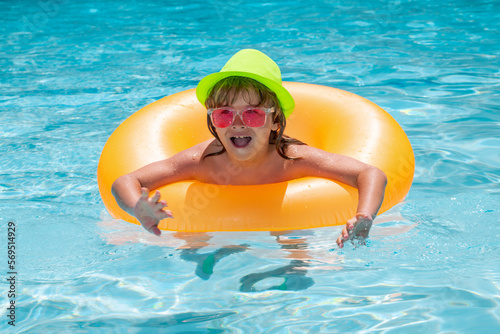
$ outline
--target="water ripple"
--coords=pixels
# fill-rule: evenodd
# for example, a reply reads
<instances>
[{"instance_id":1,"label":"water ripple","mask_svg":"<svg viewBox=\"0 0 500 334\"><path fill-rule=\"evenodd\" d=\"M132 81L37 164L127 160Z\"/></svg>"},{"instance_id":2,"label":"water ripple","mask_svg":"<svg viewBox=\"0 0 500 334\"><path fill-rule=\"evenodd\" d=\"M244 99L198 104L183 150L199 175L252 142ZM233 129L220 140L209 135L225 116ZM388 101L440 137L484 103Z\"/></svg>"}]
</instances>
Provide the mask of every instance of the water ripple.
<instances>
[{"instance_id":1,"label":"water ripple","mask_svg":"<svg viewBox=\"0 0 500 334\"><path fill-rule=\"evenodd\" d=\"M358 0L299 2L187 1L173 5L152 1L139 3L131 1L83 2L71 1L46 2L22 0L1 7L0 44L0 121L2 128L0 135L0 227L15 220L19 231L19 332L71 331L78 332L145 332L162 327L172 332L222 333L449 332L489 332L499 327L499 222L500 143L498 139L500 94L498 26L499 1L426 1L362 2ZM112 219L105 213L96 184L96 167L102 147L113 130L132 113L157 99L195 86L202 77L219 69L233 52L246 47L262 49L280 64L284 80L315 83L349 90L381 105L403 126L414 148L417 164L414 182L406 202L378 218L366 247L349 246L339 251L334 244L340 226L286 235L263 233L215 233L196 241L205 246L195 252L186 247L186 238L170 232L158 239L134 225ZM0 315L5 316L5 298Z\"/></svg>"}]
</instances>

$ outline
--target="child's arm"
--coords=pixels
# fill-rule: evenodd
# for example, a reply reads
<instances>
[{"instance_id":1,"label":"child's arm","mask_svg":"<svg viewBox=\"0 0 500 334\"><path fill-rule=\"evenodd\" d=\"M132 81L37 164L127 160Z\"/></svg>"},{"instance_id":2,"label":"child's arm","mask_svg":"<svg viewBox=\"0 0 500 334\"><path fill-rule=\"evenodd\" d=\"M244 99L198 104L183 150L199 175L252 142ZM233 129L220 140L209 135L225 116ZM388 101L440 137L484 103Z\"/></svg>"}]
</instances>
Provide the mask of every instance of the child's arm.
<instances>
[{"instance_id":1,"label":"child's arm","mask_svg":"<svg viewBox=\"0 0 500 334\"><path fill-rule=\"evenodd\" d=\"M347 223L337 241L338 247L343 247L344 241L357 237L364 238L368 237L369 231L381 205L384 197L385 188L387 181L386 175L379 169L361 162L355 159L344 156L326 152L322 150L307 146L295 146L293 154L302 158L293 162L297 165L295 171L300 173L299 177L306 176L313 176L333 179L357 188L359 196L356 216L350 219Z\"/></svg>"},{"instance_id":2,"label":"child's arm","mask_svg":"<svg viewBox=\"0 0 500 334\"><path fill-rule=\"evenodd\" d=\"M169 217L173 218L171 211L163 209L168 205L165 201L160 201L160 194L157 190L152 197L149 197L149 189L141 186L141 183L131 174L127 174L117 179L112 186L112 192L117 202L122 209L131 215L136 217L144 228L148 231L158 236L161 235L158 225L161 220Z\"/></svg>"},{"instance_id":3,"label":"child's arm","mask_svg":"<svg viewBox=\"0 0 500 334\"><path fill-rule=\"evenodd\" d=\"M360 237L364 239L368 237L369 231L381 205L384 198L384 194L387 181L386 175L380 170L372 166L366 165L369 166L361 171L357 178L357 185L359 198L356 216L348 220L337 240L337 244L342 249L344 242L355 237Z\"/></svg>"},{"instance_id":4,"label":"child's arm","mask_svg":"<svg viewBox=\"0 0 500 334\"><path fill-rule=\"evenodd\" d=\"M158 236L162 233L158 228L159 221L169 217L173 217L171 211L165 209L167 202L160 200L160 194L157 190L153 196L149 197L149 190L158 188L164 185L185 180L194 178L194 171L199 161L191 148L178 154L168 159L150 164L131 173L119 177L112 185L112 193L120 207L128 213L136 217L144 228L148 231Z\"/></svg>"}]
</instances>

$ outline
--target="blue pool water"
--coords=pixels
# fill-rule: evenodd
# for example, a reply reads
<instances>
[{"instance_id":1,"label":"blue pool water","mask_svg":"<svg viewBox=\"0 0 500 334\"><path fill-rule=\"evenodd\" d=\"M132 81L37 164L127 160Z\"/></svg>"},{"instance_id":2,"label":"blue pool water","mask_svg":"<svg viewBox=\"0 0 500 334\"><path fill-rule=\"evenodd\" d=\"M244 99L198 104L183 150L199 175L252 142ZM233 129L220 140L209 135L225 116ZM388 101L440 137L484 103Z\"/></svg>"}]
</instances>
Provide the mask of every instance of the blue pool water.
<instances>
[{"instance_id":1,"label":"blue pool water","mask_svg":"<svg viewBox=\"0 0 500 334\"><path fill-rule=\"evenodd\" d=\"M500 32L500 2L496 0L337 1L204 1L134 1L0 0L0 228L0 332L28 333L490 333L500 332L500 130ZM134 111L166 95L194 87L202 77L220 68L231 54L246 47L262 49L280 64L285 80L321 84L354 92L379 104L399 122L410 138L417 159L414 183L406 201L379 217L366 247L337 249L335 242L341 227L318 229L275 237L267 233L214 233L205 238L165 233L161 239L148 234L137 226L113 219L105 212L96 183L96 169L101 150L113 130ZM9 325L8 226L9 222L16 223L15 328ZM184 245L204 246L197 251Z\"/></svg>"}]
</instances>

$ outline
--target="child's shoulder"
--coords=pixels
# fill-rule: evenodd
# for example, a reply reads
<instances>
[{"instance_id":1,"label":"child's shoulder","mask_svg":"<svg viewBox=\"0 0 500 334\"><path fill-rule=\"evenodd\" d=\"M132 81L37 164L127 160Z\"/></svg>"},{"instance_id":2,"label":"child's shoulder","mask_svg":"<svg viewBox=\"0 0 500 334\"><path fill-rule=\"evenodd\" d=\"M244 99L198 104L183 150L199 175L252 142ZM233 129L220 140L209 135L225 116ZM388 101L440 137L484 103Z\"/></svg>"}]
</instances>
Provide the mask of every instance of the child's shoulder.
<instances>
[{"instance_id":1,"label":"child's shoulder","mask_svg":"<svg viewBox=\"0 0 500 334\"><path fill-rule=\"evenodd\" d=\"M301 144L291 144L286 147L285 154L290 157L293 158L298 158L299 160L310 159L315 158L324 154L327 153L327 152L318 148L307 145Z\"/></svg>"},{"instance_id":2,"label":"child's shoulder","mask_svg":"<svg viewBox=\"0 0 500 334\"><path fill-rule=\"evenodd\" d=\"M197 144L182 151L171 157L179 162L194 163L198 163L202 161L204 156L208 154L213 153L220 151L221 147L214 138L201 143Z\"/></svg>"},{"instance_id":3,"label":"child's shoulder","mask_svg":"<svg viewBox=\"0 0 500 334\"><path fill-rule=\"evenodd\" d=\"M312 146L295 144L289 146L285 152L286 155L292 158L296 158L293 160L288 160L287 163L291 170L308 174L319 169L333 166L339 163L346 163L345 158L341 155L323 150Z\"/></svg>"}]
</instances>

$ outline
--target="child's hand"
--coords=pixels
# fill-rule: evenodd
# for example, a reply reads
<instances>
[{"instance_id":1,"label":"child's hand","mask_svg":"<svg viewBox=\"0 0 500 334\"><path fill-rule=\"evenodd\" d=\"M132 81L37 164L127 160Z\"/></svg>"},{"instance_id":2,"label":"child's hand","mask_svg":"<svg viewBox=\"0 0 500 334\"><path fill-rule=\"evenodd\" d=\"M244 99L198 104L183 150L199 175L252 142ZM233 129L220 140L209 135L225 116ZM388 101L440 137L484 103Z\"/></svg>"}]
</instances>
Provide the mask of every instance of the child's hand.
<instances>
[{"instance_id":1,"label":"child's hand","mask_svg":"<svg viewBox=\"0 0 500 334\"><path fill-rule=\"evenodd\" d=\"M373 223L373 219L370 215L358 213L356 216L348 220L342 231L341 236L339 236L336 242L340 249L344 246L344 241L360 238L361 243L364 243L364 239L368 237L369 231Z\"/></svg>"},{"instance_id":2,"label":"child's hand","mask_svg":"<svg viewBox=\"0 0 500 334\"><path fill-rule=\"evenodd\" d=\"M144 228L148 231L158 236L162 234L158 227L160 220L167 218L173 218L171 211L163 209L168 205L165 201L160 201L160 192L156 191L154 195L149 199L149 190L146 188L141 188L141 196L137 202L134 208L134 214Z\"/></svg>"}]
</instances>

